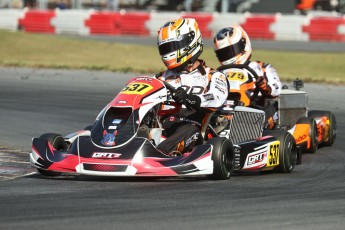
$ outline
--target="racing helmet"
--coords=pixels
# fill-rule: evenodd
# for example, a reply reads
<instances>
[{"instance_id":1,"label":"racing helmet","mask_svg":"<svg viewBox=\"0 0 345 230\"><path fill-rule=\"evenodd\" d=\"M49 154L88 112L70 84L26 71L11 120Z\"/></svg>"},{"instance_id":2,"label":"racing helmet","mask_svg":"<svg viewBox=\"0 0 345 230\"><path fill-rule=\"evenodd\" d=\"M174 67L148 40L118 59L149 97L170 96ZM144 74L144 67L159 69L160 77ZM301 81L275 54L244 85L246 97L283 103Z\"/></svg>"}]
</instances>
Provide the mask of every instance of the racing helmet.
<instances>
[{"instance_id":1,"label":"racing helmet","mask_svg":"<svg viewBox=\"0 0 345 230\"><path fill-rule=\"evenodd\" d=\"M187 65L192 63L199 57L203 50L203 42L200 30L198 25L195 19L191 18L178 18L164 24L158 31L157 43L160 55L165 65L168 69L180 70L184 69Z\"/></svg>"},{"instance_id":2,"label":"racing helmet","mask_svg":"<svg viewBox=\"0 0 345 230\"><path fill-rule=\"evenodd\" d=\"M247 34L241 26L229 26L231 27L226 27L222 29L215 35L214 40L214 49L217 57L219 61L222 65L233 64L244 64L250 58L252 50L250 40Z\"/></svg>"}]
</instances>

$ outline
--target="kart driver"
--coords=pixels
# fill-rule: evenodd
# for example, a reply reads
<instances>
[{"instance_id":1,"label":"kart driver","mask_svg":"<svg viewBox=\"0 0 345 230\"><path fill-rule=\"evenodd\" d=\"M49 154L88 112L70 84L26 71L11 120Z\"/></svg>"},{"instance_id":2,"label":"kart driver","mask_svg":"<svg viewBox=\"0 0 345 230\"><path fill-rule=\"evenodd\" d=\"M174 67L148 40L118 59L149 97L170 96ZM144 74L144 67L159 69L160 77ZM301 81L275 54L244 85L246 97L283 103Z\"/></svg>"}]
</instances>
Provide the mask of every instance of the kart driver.
<instances>
[{"instance_id":1,"label":"kart driver","mask_svg":"<svg viewBox=\"0 0 345 230\"><path fill-rule=\"evenodd\" d=\"M211 113L221 106L226 100L229 91L227 81L223 74L208 67L203 60L198 59L203 50L203 43L202 36L195 18L179 18L172 21L167 22L159 29L157 41L159 53L167 69L160 73L156 74L156 78L167 82L177 90L172 96L174 101L183 105L179 113L170 116L164 120L163 125L164 130L163 134L168 138L156 146L162 151L172 155L178 155L191 150L198 140L202 141L201 130Z\"/></svg>"},{"instance_id":2,"label":"kart driver","mask_svg":"<svg viewBox=\"0 0 345 230\"><path fill-rule=\"evenodd\" d=\"M242 27L234 25L235 26L226 27L220 30L214 37L214 48L217 58L221 65L236 64L243 64L247 65L255 71L259 77L257 79L253 79L255 82L255 87L258 87L262 97L256 104L262 108L266 114L266 120L264 125L266 129L273 129L278 118L276 108L272 105L264 105L264 98L274 98L279 96L281 91L282 85L276 71L271 64L258 61L250 61L252 51L251 44L249 37ZM231 69L226 69L221 71L228 77ZM231 90L231 83L230 88Z\"/></svg>"}]
</instances>

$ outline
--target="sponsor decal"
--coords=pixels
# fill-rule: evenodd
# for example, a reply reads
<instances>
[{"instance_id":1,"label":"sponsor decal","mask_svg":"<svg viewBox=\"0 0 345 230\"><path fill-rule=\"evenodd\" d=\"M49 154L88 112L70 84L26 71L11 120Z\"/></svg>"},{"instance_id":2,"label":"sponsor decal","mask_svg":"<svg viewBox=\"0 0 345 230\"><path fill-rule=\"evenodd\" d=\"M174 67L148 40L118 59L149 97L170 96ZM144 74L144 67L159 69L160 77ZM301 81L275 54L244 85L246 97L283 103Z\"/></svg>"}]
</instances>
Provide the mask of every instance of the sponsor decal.
<instances>
[{"instance_id":1,"label":"sponsor decal","mask_svg":"<svg viewBox=\"0 0 345 230\"><path fill-rule=\"evenodd\" d=\"M203 93L205 89L203 88L205 87L199 86L195 86L189 87L191 86L182 85L182 88L187 92L190 94L197 94L195 95L201 94Z\"/></svg>"},{"instance_id":2,"label":"sponsor decal","mask_svg":"<svg viewBox=\"0 0 345 230\"><path fill-rule=\"evenodd\" d=\"M250 166L259 164L263 162L267 155L267 151L265 150L261 152L260 152L250 155L248 155L247 162L247 166Z\"/></svg>"},{"instance_id":3,"label":"sponsor decal","mask_svg":"<svg viewBox=\"0 0 345 230\"><path fill-rule=\"evenodd\" d=\"M172 122L177 120L177 118L173 116L170 116L169 118L169 122L170 120Z\"/></svg>"},{"instance_id":4,"label":"sponsor decal","mask_svg":"<svg viewBox=\"0 0 345 230\"><path fill-rule=\"evenodd\" d=\"M203 96L206 101L210 101L214 100L214 98L213 94L207 94L203 95Z\"/></svg>"},{"instance_id":5,"label":"sponsor decal","mask_svg":"<svg viewBox=\"0 0 345 230\"><path fill-rule=\"evenodd\" d=\"M186 146L188 146L194 141L198 139L199 135L199 133L196 133L186 141Z\"/></svg>"},{"instance_id":6,"label":"sponsor decal","mask_svg":"<svg viewBox=\"0 0 345 230\"><path fill-rule=\"evenodd\" d=\"M187 100L188 104L193 105L197 102L193 100L191 100L188 98L186 98L186 102Z\"/></svg>"},{"instance_id":7,"label":"sponsor decal","mask_svg":"<svg viewBox=\"0 0 345 230\"><path fill-rule=\"evenodd\" d=\"M149 81L150 81L151 83L152 79L151 77L144 76L140 76L136 78L136 80Z\"/></svg>"},{"instance_id":8,"label":"sponsor decal","mask_svg":"<svg viewBox=\"0 0 345 230\"><path fill-rule=\"evenodd\" d=\"M92 158L108 159L120 158L119 157L123 154L118 153L114 153L100 152L95 152L92 154Z\"/></svg>"},{"instance_id":9,"label":"sponsor decal","mask_svg":"<svg viewBox=\"0 0 345 230\"><path fill-rule=\"evenodd\" d=\"M175 41L179 41L183 39L183 37L184 36L180 35L179 36L171 38L166 39L158 43L158 45L160 45L168 42Z\"/></svg>"},{"instance_id":10,"label":"sponsor decal","mask_svg":"<svg viewBox=\"0 0 345 230\"><path fill-rule=\"evenodd\" d=\"M296 139L296 143L299 143L304 141L307 137L306 135L302 135L300 136Z\"/></svg>"},{"instance_id":11,"label":"sponsor decal","mask_svg":"<svg viewBox=\"0 0 345 230\"><path fill-rule=\"evenodd\" d=\"M225 82L226 81L218 78L217 78L215 83L221 87L223 87L227 88L227 83Z\"/></svg>"},{"instance_id":12,"label":"sponsor decal","mask_svg":"<svg viewBox=\"0 0 345 230\"><path fill-rule=\"evenodd\" d=\"M226 90L224 88L220 87L217 85L215 85L215 88L219 90L221 93L225 94L226 92Z\"/></svg>"},{"instance_id":13,"label":"sponsor decal","mask_svg":"<svg viewBox=\"0 0 345 230\"><path fill-rule=\"evenodd\" d=\"M112 122L112 124L120 124L122 121L122 119L114 119Z\"/></svg>"}]
</instances>

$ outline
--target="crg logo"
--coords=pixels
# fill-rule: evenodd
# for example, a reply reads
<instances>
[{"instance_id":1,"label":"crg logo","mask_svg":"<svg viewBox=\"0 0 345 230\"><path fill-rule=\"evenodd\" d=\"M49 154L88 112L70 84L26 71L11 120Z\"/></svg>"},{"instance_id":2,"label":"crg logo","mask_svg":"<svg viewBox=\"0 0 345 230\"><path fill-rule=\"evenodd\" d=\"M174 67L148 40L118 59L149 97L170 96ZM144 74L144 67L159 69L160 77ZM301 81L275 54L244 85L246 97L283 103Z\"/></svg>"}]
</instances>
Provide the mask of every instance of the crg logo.
<instances>
[{"instance_id":1,"label":"crg logo","mask_svg":"<svg viewBox=\"0 0 345 230\"><path fill-rule=\"evenodd\" d=\"M92 158L118 158L122 155L119 153L114 153L98 152L94 152L92 156Z\"/></svg>"},{"instance_id":2,"label":"crg logo","mask_svg":"<svg viewBox=\"0 0 345 230\"><path fill-rule=\"evenodd\" d=\"M255 164L262 162L265 158L266 154L266 152L262 152L260 153L259 153L249 156L248 157L247 165L249 166Z\"/></svg>"}]
</instances>

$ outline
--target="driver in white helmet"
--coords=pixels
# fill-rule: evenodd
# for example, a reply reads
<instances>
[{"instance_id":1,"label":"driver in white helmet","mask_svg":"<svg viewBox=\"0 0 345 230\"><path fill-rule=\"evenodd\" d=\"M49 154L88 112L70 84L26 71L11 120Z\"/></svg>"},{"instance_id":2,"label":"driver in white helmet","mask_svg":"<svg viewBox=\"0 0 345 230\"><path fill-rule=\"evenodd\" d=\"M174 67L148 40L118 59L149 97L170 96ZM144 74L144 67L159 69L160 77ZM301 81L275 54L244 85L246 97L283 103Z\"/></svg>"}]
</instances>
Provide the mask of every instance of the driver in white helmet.
<instances>
[{"instance_id":1,"label":"driver in white helmet","mask_svg":"<svg viewBox=\"0 0 345 230\"><path fill-rule=\"evenodd\" d=\"M255 87L258 87L262 96L260 101L258 101L257 105L262 106L266 114L265 128L270 129L274 128L276 120L278 119L275 106L263 105L264 98L274 98L279 96L281 91L282 86L278 74L271 64L260 61L250 61L252 50L251 43L249 37L242 27L235 25L221 29L214 37L214 49L219 62L222 66L232 64L242 64L247 65L255 71L259 77L255 80ZM231 69L226 69L221 71L227 76ZM231 90L231 83L230 88Z\"/></svg>"},{"instance_id":2,"label":"driver in white helmet","mask_svg":"<svg viewBox=\"0 0 345 230\"><path fill-rule=\"evenodd\" d=\"M163 123L164 135L168 138L157 146L162 151L172 155L178 155L183 153L192 149L196 142L202 140L201 133L201 129L211 112L216 110L225 102L228 95L228 84L225 75L207 66L203 60L198 59L203 50L203 40L196 20L191 18L179 18L166 23L159 29L157 41L158 45L159 53L167 69L160 73L156 74L156 78L169 83L176 89L173 99L177 102L182 104L182 108L179 113L168 117Z\"/></svg>"}]
</instances>

